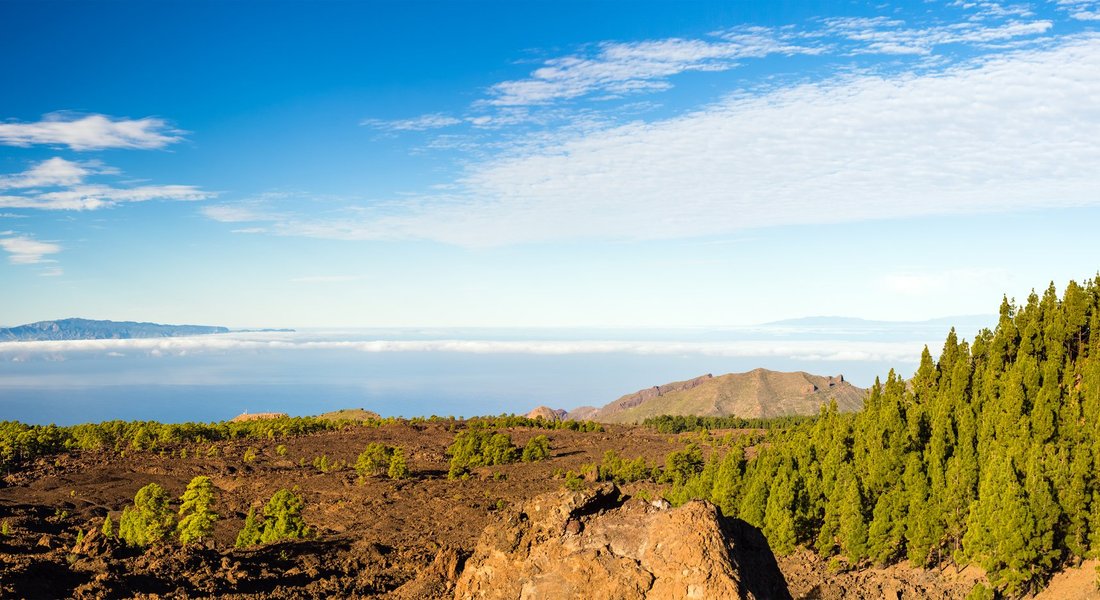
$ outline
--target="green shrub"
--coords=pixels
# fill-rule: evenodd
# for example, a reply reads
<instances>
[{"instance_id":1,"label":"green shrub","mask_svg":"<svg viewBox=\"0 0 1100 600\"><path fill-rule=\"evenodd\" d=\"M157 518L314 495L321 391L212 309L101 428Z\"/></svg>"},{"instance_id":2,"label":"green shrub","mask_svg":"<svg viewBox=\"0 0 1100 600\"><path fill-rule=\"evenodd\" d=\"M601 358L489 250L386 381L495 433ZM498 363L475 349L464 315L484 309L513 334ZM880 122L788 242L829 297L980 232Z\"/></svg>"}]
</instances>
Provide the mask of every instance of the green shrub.
<instances>
[{"instance_id":1,"label":"green shrub","mask_svg":"<svg viewBox=\"0 0 1100 600\"><path fill-rule=\"evenodd\" d=\"M538 435L530 440L524 448L522 454L522 460L525 462L534 462L548 459L550 456L550 446L548 437L545 435Z\"/></svg>"},{"instance_id":2,"label":"green shrub","mask_svg":"<svg viewBox=\"0 0 1100 600\"><path fill-rule=\"evenodd\" d=\"M281 457L286 456L288 449L286 445L281 444L276 447L276 454Z\"/></svg>"},{"instance_id":3,"label":"green shrub","mask_svg":"<svg viewBox=\"0 0 1100 600\"><path fill-rule=\"evenodd\" d=\"M395 453L395 448L379 443L370 443L358 457L356 461L355 468L361 480L371 476L381 475L387 473L390 467L392 459Z\"/></svg>"},{"instance_id":4,"label":"green shrub","mask_svg":"<svg viewBox=\"0 0 1100 600\"><path fill-rule=\"evenodd\" d=\"M114 537L115 533L114 528L114 524L109 514L105 516L101 531L104 536L109 539Z\"/></svg>"},{"instance_id":5,"label":"green shrub","mask_svg":"<svg viewBox=\"0 0 1100 600\"><path fill-rule=\"evenodd\" d=\"M347 465L343 461L330 459L324 454L315 458L312 464L319 471L323 473L327 473L341 470Z\"/></svg>"},{"instance_id":6,"label":"green shrub","mask_svg":"<svg viewBox=\"0 0 1100 600\"><path fill-rule=\"evenodd\" d=\"M704 463L702 452L696 444L692 443L682 450L670 453L666 458L666 463L663 476L664 480L675 485L682 485L703 469Z\"/></svg>"},{"instance_id":7,"label":"green shrub","mask_svg":"<svg viewBox=\"0 0 1100 600\"><path fill-rule=\"evenodd\" d=\"M572 471L568 471L565 476L564 486L571 491L579 491L585 488L584 478Z\"/></svg>"},{"instance_id":8,"label":"green shrub","mask_svg":"<svg viewBox=\"0 0 1100 600\"><path fill-rule=\"evenodd\" d=\"M458 434L446 453L451 456L448 477L454 479L468 473L472 467L500 465L515 462L521 455L520 450L513 444L510 436L503 433L496 433L480 429L471 429Z\"/></svg>"},{"instance_id":9,"label":"green shrub","mask_svg":"<svg viewBox=\"0 0 1100 600\"><path fill-rule=\"evenodd\" d=\"M981 583L976 583L964 600L995 600L996 594L994 590Z\"/></svg>"},{"instance_id":10,"label":"green shrub","mask_svg":"<svg viewBox=\"0 0 1100 600\"><path fill-rule=\"evenodd\" d=\"M604 454L601 464L597 467L597 479L601 481L613 481L621 484L638 481L653 480L660 469L647 465L643 457L639 457L629 461L625 460L612 450L608 450Z\"/></svg>"},{"instance_id":11,"label":"green shrub","mask_svg":"<svg viewBox=\"0 0 1100 600\"><path fill-rule=\"evenodd\" d=\"M258 455L258 451L253 447L248 447L244 453L242 459L246 463L250 463L255 461Z\"/></svg>"},{"instance_id":12,"label":"green shrub","mask_svg":"<svg viewBox=\"0 0 1100 600\"><path fill-rule=\"evenodd\" d=\"M139 490L135 496L134 506L125 508L120 520L119 537L130 546L142 547L166 538L173 529L174 522L173 514L169 506L169 497L166 491L157 483L150 483Z\"/></svg>"},{"instance_id":13,"label":"green shrub","mask_svg":"<svg viewBox=\"0 0 1100 600\"><path fill-rule=\"evenodd\" d=\"M193 541L201 541L213 533L214 524L218 516L211 508L215 500L214 487L209 477L203 476L197 476L190 482L181 498L177 531L181 543L187 544Z\"/></svg>"}]
</instances>

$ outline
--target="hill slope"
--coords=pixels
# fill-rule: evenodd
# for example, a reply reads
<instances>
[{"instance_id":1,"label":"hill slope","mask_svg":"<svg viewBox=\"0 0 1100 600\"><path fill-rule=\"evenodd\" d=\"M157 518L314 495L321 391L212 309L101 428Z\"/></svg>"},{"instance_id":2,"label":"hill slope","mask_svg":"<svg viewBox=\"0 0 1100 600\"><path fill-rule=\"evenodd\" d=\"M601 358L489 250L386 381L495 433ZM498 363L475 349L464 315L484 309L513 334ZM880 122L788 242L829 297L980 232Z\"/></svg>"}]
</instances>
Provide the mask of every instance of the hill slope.
<instances>
[{"instance_id":1,"label":"hill slope","mask_svg":"<svg viewBox=\"0 0 1100 600\"><path fill-rule=\"evenodd\" d=\"M842 376L820 376L802 372L787 373L760 369L744 373L727 374L716 377L709 374L689 380L657 386L626 395L603 407L591 418L598 421L617 423L640 422L646 418L662 415L732 416L752 418L815 414L823 404L834 398L840 411L854 411L861 408L866 391L845 381Z\"/></svg>"},{"instance_id":2,"label":"hill slope","mask_svg":"<svg viewBox=\"0 0 1100 600\"><path fill-rule=\"evenodd\" d=\"M9 328L0 328L0 341L25 341L146 338L172 337L221 333L228 333L229 329L224 327L192 325L168 325L140 322L97 320L72 318L53 321L42 321Z\"/></svg>"}]
</instances>

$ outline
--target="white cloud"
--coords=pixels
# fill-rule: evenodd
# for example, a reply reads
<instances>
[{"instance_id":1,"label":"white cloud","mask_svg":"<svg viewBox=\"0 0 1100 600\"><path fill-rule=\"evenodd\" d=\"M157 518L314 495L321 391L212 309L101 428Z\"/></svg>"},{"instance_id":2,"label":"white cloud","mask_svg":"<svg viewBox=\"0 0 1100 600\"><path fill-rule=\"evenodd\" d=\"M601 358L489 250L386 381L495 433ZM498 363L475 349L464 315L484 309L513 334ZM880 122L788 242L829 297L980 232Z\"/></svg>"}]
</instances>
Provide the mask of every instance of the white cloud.
<instances>
[{"instance_id":1,"label":"white cloud","mask_svg":"<svg viewBox=\"0 0 1100 600\"><path fill-rule=\"evenodd\" d=\"M138 119L118 118L99 114L81 115L66 113L52 113L44 116L42 120L35 122L0 122L0 144L16 146L47 145L63 145L78 151L112 148L149 149L160 148L181 140L183 132L173 128L163 119L152 117Z\"/></svg>"},{"instance_id":2,"label":"white cloud","mask_svg":"<svg viewBox=\"0 0 1100 600\"><path fill-rule=\"evenodd\" d=\"M23 235L11 237L0 238L0 248L9 254L8 259L11 264L26 265L57 262L47 256L59 253L62 249L59 245L51 243L39 241L30 236Z\"/></svg>"},{"instance_id":3,"label":"white cloud","mask_svg":"<svg viewBox=\"0 0 1100 600\"><path fill-rule=\"evenodd\" d=\"M82 182L90 175L107 171L96 161L80 162L74 162L58 157L54 157L36 164L21 173L13 175L0 176L0 189L71 186Z\"/></svg>"},{"instance_id":4,"label":"white cloud","mask_svg":"<svg viewBox=\"0 0 1100 600\"><path fill-rule=\"evenodd\" d=\"M330 218L249 204L249 213L229 213L243 221L264 222L273 233L341 239L425 239L470 246L493 245L574 238L651 239L722 235L746 228L1091 205L1100 204L1100 144L1100 36L1086 34L1049 49L1031 49L933 73L882 76L860 75L782 88L752 96L740 95L678 118L585 131L532 145L531 149L476 163L445 193L415 197Z\"/></svg>"},{"instance_id":5,"label":"white cloud","mask_svg":"<svg viewBox=\"0 0 1100 600\"><path fill-rule=\"evenodd\" d=\"M1081 21L1091 21L1100 20L1100 0L1054 0L1055 4L1072 18Z\"/></svg>"},{"instance_id":6,"label":"white cloud","mask_svg":"<svg viewBox=\"0 0 1100 600\"><path fill-rule=\"evenodd\" d=\"M435 113L408 119L394 120L366 119L359 124L382 130L389 131L422 131L443 128L463 123L463 120L443 114Z\"/></svg>"},{"instance_id":7,"label":"white cloud","mask_svg":"<svg viewBox=\"0 0 1100 600\"><path fill-rule=\"evenodd\" d=\"M204 215L213 220L220 222L234 223L239 222L247 222L269 220L271 216L260 210L255 207L255 203L239 203L237 204L226 204L205 206L200 210Z\"/></svg>"},{"instance_id":8,"label":"white cloud","mask_svg":"<svg viewBox=\"0 0 1100 600\"><path fill-rule=\"evenodd\" d=\"M55 188L48 191L40 189L29 189L23 193L11 195L0 195L0 208L10 208L52 210L92 210L124 203L155 200L188 201L207 199L216 195L188 185L145 185L121 188L108 185L87 183L87 178L94 175L118 174L117 170L105 166L95 161L75 162L56 157L35 164L21 173L0 177L0 189Z\"/></svg>"},{"instance_id":9,"label":"white cloud","mask_svg":"<svg viewBox=\"0 0 1100 600\"><path fill-rule=\"evenodd\" d=\"M596 45L596 51L589 55L580 54L550 59L524 79L501 82L491 87L488 103L497 106L537 105L576 98L597 92L615 96L634 92L662 90L670 86L664 79L688 71L718 71L733 68L739 59L764 57L773 54L818 53L817 48L795 44L781 38L772 30L761 28L747 28L725 33L717 40L684 39L674 38L636 42L604 42Z\"/></svg>"},{"instance_id":10,"label":"white cloud","mask_svg":"<svg viewBox=\"0 0 1100 600\"><path fill-rule=\"evenodd\" d=\"M204 191L194 186L184 185L150 185L127 188L118 188L101 185L80 185L69 189L18 197L0 197L0 207L51 210L93 210L117 205L121 203L142 202L156 200L179 201L195 201L214 197L213 193Z\"/></svg>"},{"instance_id":11,"label":"white cloud","mask_svg":"<svg viewBox=\"0 0 1100 600\"><path fill-rule=\"evenodd\" d=\"M990 25L982 21L969 21L918 28L908 28L899 20L878 17L874 18L834 18L825 20L827 30L859 44L853 51L858 53L909 54L931 54L935 47L950 44L976 44L994 42L1044 34L1054 25L1048 20L1018 21Z\"/></svg>"},{"instance_id":12,"label":"white cloud","mask_svg":"<svg viewBox=\"0 0 1100 600\"><path fill-rule=\"evenodd\" d=\"M145 352L155 356L185 355L200 351L271 350L342 350L374 353L429 352L485 354L520 354L557 355L621 353L643 355L677 355L692 354L728 357L771 357L813 361L878 361L909 362L916 358L927 341L879 342L841 340L787 341L676 342L664 341L543 341L439 340L299 341L288 335L270 336L263 334L226 334L190 337L145 339L0 342L0 354L23 356L34 353L50 354L67 353Z\"/></svg>"}]
</instances>

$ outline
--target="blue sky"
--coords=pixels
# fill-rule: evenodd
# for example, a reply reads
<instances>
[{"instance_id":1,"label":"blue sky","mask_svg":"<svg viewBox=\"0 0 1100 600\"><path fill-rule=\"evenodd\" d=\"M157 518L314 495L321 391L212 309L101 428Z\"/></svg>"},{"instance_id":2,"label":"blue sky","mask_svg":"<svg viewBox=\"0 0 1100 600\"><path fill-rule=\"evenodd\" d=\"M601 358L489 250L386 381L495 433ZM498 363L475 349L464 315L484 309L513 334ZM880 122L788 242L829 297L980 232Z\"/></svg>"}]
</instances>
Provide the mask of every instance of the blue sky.
<instances>
[{"instance_id":1,"label":"blue sky","mask_svg":"<svg viewBox=\"0 0 1100 600\"><path fill-rule=\"evenodd\" d=\"M1100 142L1100 1L1060 0L1013 3L991 2L382 2L376 3L0 2L0 324L73 316L253 326L478 326L685 327L746 324L818 314L908 320L994 311L1003 293L1022 298L1031 288L1091 277L1100 269Z\"/></svg>"}]
</instances>

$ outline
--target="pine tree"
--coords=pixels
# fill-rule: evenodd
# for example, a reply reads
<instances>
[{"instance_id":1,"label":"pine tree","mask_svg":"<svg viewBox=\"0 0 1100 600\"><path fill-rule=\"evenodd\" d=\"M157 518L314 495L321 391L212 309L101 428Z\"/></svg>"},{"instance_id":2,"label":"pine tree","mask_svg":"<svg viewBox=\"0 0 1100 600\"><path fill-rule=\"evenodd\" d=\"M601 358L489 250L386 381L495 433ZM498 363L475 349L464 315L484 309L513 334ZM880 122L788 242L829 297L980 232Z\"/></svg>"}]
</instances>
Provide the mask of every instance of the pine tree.
<instances>
[{"instance_id":1,"label":"pine tree","mask_svg":"<svg viewBox=\"0 0 1100 600\"><path fill-rule=\"evenodd\" d=\"M120 520L119 537L130 546L142 547L165 539L173 529L173 514L169 506L169 496L161 486L155 483L150 483L139 490L135 496L134 506L125 508Z\"/></svg>"},{"instance_id":2,"label":"pine tree","mask_svg":"<svg viewBox=\"0 0 1100 600\"><path fill-rule=\"evenodd\" d=\"M869 557L879 564L885 564L889 562L904 549L903 544L906 520L907 500L904 489L899 485L880 495L876 502L867 536L867 549Z\"/></svg>"},{"instance_id":3,"label":"pine tree","mask_svg":"<svg viewBox=\"0 0 1100 600\"><path fill-rule=\"evenodd\" d=\"M101 531L104 536L109 539L114 537L114 525L112 520L109 514L105 516Z\"/></svg>"},{"instance_id":4,"label":"pine tree","mask_svg":"<svg viewBox=\"0 0 1100 600\"><path fill-rule=\"evenodd\" d=\"M907 514L905 521L906 554L910 562L919 567L927 566L930 560L933 547L937 541L937 515L940 507L930 504L929 483L923 471L923 464L918 454L912 453L908 459L904 480L908 503Z\"/></svg>"},{"instance_id":5,"label":"pine tree","mask_svg":"<svg viewBox=\"0 0 1100 600\"><path fill-rule=\"evenodd\" d=\"M538 435L530 440L524 448L521 459L525 462L534 462L548 459L550 456L550 446L548 437L545 435Z\"/></svg>"},{"instance_id":6,"label":"pine tree","mask_svg":"<svg viewBox=\"0 0 1100 600\"><path fill-rule=\"evenodd\" d=\"M841 549L851 562L857 563L863 560L867 555L867 526L864 513L862 492L858 479L851 477L844 484L845 493L839 516L839 536Z\"/></svg>"},{"instance_id":7,"label":"pine tree","mask_svg":"<svg viewBox=\"0 0 1100 600\"><path fill-rule=\"evenodd\" d=\"M253 546L261 543L262 533L262 518L257 519L254 508L250 508L242 528L238 534L235 544L236 548L243 548Z\"/></svg>"},{"instance_id":8,"label":"pine tree","mask_svg":"<svg viewBox=\"0 0 1100 600\"><path fill-rule=\"evenodd\" d=\"M798 528L796 521L802 491L800 478L790 463L785 462L776 475L771 492L767 500L762 530L767 539L772 550L781 555L792 552L798 540Z\"/></svg>"},{"instance_id":9,"label":"pine tree","mask_svg":"<svg viewBox=\"0 0 1100 600\"><path fill-rule=\"evenodd\" d=\"M264 509L264 523L260 541L264 543L286 539L296 539L309 537L310 531L301 515L304 504L300 497L290 490L282 489L275 493Z\"/></svg>"},{"instance_id":10,"label":"pine tree","mask_svg":"<svg viewBox=\"0 0 1100 600\"><path fill-rule=\"evenodd\" d=\"M388 469L388 478L397 480L401 479L405 479L409 477L410 473L406 463L405 453L403 448L397 447L392 455Z\"/></svg>"},{"instance_id":11,"label":"pine tree","mask_svg":"<svg viewBox=\"0 0 1100 600\"><path fill-rule=\"evenodd\" d=\"M730 517L737 515L737 506L743 482L745 466L744 448L736 445L724 455L715 477L710 496L711 501L716 504L725 516Z\"/></svg>"},{"instance_id":12,"label":"pine tree","mask_svg":"<svg viewBox=\"0 0 1100 600\"><path fill-rule=\"evenodd\" d=\"M357 458L355 468L361 481L367 477L384 474L388 471L391 459L394 452L394 448L380 443L370 443L365 449Z\"/></svg>"},{"instance_id":13,"label":"pine tree","mask_svg":"<svg viewBox=\"0 0 1100 600\"><path fill-rule=\"evenodd\" d=\"M1027 498L1011 458L1005 452L994 455L982 475L978 498L971 510L963 543L969 555L977 560L986 571L991 583L1004 589L1010 596L1025 592L1034 574L1031 565L1037 557L1028 549L1036 529Z\"/></svg>"},{"instance_id":14,"label":"pine tree","mask_svg":"<svg viewBox=\"0 0 1100 600\"><path fill-rule=\"evenodd\" d=\"M211 508L214 502L214 485L208 476L196 476L188 485L185 492L181 498L181 505L178 513L179 517L177 531L181 543L187 544L193 541L201 541L213 533L214 524L218 516Z\"/></svg>"}]
</instances>

